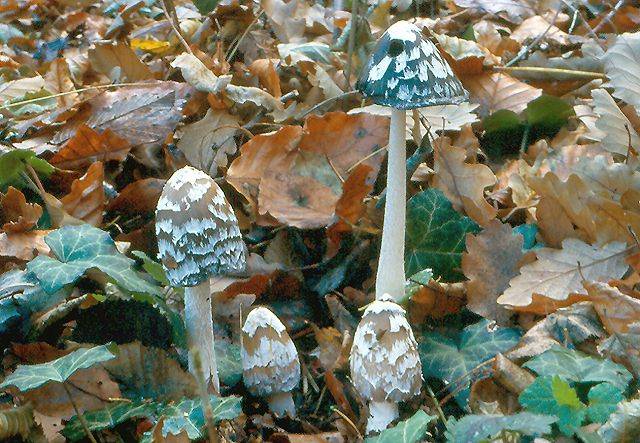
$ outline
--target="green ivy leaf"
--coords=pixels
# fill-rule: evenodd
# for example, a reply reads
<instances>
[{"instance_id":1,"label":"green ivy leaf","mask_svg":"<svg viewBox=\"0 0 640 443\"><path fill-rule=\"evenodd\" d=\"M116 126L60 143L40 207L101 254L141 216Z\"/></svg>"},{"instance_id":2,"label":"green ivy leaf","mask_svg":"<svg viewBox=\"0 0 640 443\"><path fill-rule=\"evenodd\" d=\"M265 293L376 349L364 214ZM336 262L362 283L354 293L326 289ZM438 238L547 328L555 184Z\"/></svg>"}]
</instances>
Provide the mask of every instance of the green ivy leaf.
<instances>
[{"instance_id":1,"label":"green ivy leaf","mask_svg":"<svg viewBox=\"0 0 640 443\"><path fill-rule=\"evenodd\" d=\"M160 414L165 416L164 425L162 431L163 436L170 434L176 435L185 430L189 438L193 440L205 437L203 430L205 423L204 416L200 399L194 400L185 399L174 405L167 405ZM220 398L212 395L210 399L213 412L214 422L218 422L221 420L227 420L235 418L242 414L241 403L241 397L228 397Z\"/></svg>"},{"instance_id":2,"label":"green ivy leaf","mask_svg":"<svg viewBox=\"0 0 640 443\"><path fill-rule=\"evenodd\" d=\"M19 149L15 149L0 155L0 189L4 189L7 185L12 184L19 186L25 183L21 177L26 170L26 166L30 165L36 172L45 176L49 176L56 169L44 160L37 157L33 151Z\"/></svg>"},{"instance_id":3,"label":"green ivy leaf","mask_svg":"<svg viewBox=\"0 0 640 443\"><path fill-rule=\"evenodd\" d=\"M523 412L509 416L495 415L468 415L464 416L459 420L451 419L447 424L447 429L446 433L447 441L451 443L457 443L461 442L470 443L482 442L498 434L503 431L513 431L518 432L523 435L535 437L551 433L551 424L557 421L556 417L548 415L540 415L527 412Z\"/></svg>"},{"instance_id":4,"label":"green ivy leaf","mask_svg":"<svg viewBox=\"0 0 640 443\"><path fill-rule=\"evenodd\" d=\"M481 363L492 358L498 353L507 351L517 344L521 335L520 330L507 328L490 328L488 320L482 320L477 323L466 327L460 332L456 331L456 335L447 337L436 333L427 333L419 337L419 351L422 363L424 377L434 377L442 380L448 384L450 389L458 391L455 398L461 406L465 406L467 402L471 380L466 376Z\"/></svg>"},{"instance_id":5,"label":"green ivy leaf","mask_svg":"<svg viewBox=\"0 0 640 443\"><path fill-rule=\"evenodd\" d=\"M91 348L82 348L74 351L69 354L52 361L40 364L32 365L21 365L0 384L0 389L13 385L23 392L37 388L49 382L53 381L62 383L78 370L88 368L96 364L110 360L116 357L109 349L109 345L104 345Z\"/></svg>"},{"instance_id":6,"label":"green ivy leaf","mask_svg":"<svg viewBox=\"0 0 640 443\"><path fill-rule=\"evenodd\" d=\"M437 417L431 416L422 410L419 410L410 418L404 421L399 422L396 426L382 431L378 436L365 439L365 443L414 443L422 440L427 431L427 427L432 420Z\"/></svg>"},{"instance_id":7,"label":"green ivy leaf","mask_svg":"<svg viewBox=\"0 0 640 443\"><path fill-rule=\"evenodd\" d=\"M155 415L159 409L160 405L156 403L130 402L111 404L104 409L86 412L83 414L86 421L87 426L90 431L98 431L112 428L131 419L147 417L151 417ZM86 438L86 434L79 418L75 415L65 426L61 432L69 441L77 441Z\"/></svg>"},{"instance_id":8,"label":"green ivy leaf","mask_svg":"<svg viewBox=\"0 0 640 443\"><path fill-rule=\"evenodd\" d=\"M226 340L215 340L215 352L217 361L219 377L221 384L227 387L233 387L241 380L243 371L242 367L240 347Z\"/></svg>"},{"instance_id":9,"label":"green ivy leaf","mask_svg":"<svg viewBox=\"0 0 640 443\"><path fill-rule=\"evenodd\" d=\"M441 191L436 189L428 189L417 194L408 201L407 212L406 243L405 257L406 271L407 275L411 275L430 267L433 271L434 278L441 278L446 281L459 281L464 277L458 270L461 265L461 257L465 247L465 234L470 233L476 233L480 231L480 227L469 218L462 215L454 210L451 204Z\"/></svg>"},{"instance_id":10,"label":"green ivy leaf","mask_svg":"<svg viewBox=\"0 0 640 443\"><path fill-rule=\"evenodd\" d=\"M569 436L573 435L583 422L586 414L586 408L580 401L575 390L564 380L557 376L540 376L520 394L519 400L522 405L529 410L536 413L556 415L558 418L558 425L560 429L564 434Z\"/></svg>"},{"instance_id":11,"label":"green ivy leaf","mask_svg":"<svg viewBox=\"0 0 640 443\"><path fill-rule=\"evenodd\" d=\"M616 410L617 404L623 401L624 399L622 392L616 387L609 383L600 383L590 389L588 395L589 405L587 411L587 415L592 422L602 423L606 422L609 416Z\"/></svg>"},{"instance_id":12,"label":"green ivy leaf","mask_svg":"<svg viewBox=\"0 0 640 443\"><path fill-rule=\"evenodd\" d=\"M632 400L618 404L616 411L611 414L605 424L600 427L597 434L607 443L632 443L640 441L640 400Z\"/></svg>"},{"instance_id":13,"label":"green ivy leaf","mask_svg":"<svg viewBox=\"0 0 640 443\"><path fill-rule=\"evenodd\" d=\"M66 285L74 282L90 269L97 269L114 279L117 284L127 290L134 292L159 294L159 289L142 278L132 267L136 263L119 252L109 234L87 224L75 226L65 226L47 235L44 240L58 259L40 255L26 265L28 270L36 275L43 289L48 293L54 293Z\"/></svg>"},{"instance_id":14,"label":"green ivy leaf","mask_svg":"<svg viewBox=\"0 0 640 443\"><path fill-rule=\"evenodd\" d=\"M528 361L523 366L534 371L541 376L550 376L557 375L568 381L587 383L609 382L623 392L627 387L632 378L631 373L624 367L609 360L595 358L581 352L556 345L550 349Z\"/></svg>"}]
</instances>

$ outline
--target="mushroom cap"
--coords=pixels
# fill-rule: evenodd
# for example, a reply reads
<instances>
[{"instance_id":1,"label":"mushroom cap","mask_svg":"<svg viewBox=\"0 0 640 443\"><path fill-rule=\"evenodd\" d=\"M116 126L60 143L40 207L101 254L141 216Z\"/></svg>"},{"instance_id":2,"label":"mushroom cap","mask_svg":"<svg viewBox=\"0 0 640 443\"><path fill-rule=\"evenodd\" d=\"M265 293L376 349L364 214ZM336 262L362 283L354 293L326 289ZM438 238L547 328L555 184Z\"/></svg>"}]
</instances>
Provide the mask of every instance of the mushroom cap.
<instances>
[{"instance_id":1,"label":"mushroom cap","mask_svg":"<svg viewBox=\"0 0 640 443\"><path fill-rule=\"evenodd\" d=\"M282 322L267 307L257 307L248 314L242 329L242 348L241 353L242 359L244 384L253 395L262 396L268 396L276 393L289 392L297 386L300 380L300 365L298 353Z\"/></svg>"},{"instance_id":2,"label":"mushroom cap","mask_svg":"<svg viewBox=\"0 0 640 443\"><path fill-rule=\"evenodd\" d=\"M158 241L159 256L171 285L184 287L196 286L214 275L243 272L246 265L246 247L242 239L237 219L221 188L206 173L189 166L185 166L174 173L165 185L157 205L156 214L156 234Z\"/></svg>"},{"instance_id":3,"label":"mushroom cap","mask_svg":"<svg viewBox=\"0 0 640 443\"><path fill-rule=\"evenodd\" d=\"M363 398L376 402L392 401L397 402L406 400L419 394L422 383L422 372L417 343L405 316L405 309L393 302L391 296L386 294L368 306L355 332L350 357L351 377L356 388Z\"/></svg>"},{"instance_id":4,"label":"mushroom cap","mask_svg":"<svg viewBox=\"0 0 640 443\"><path fill-rule=\"evenodd\" d=\"M405 21L399 21L388 28L378 41L355 86L363 95L372 99L374 103L398 109L411 109L435 105L458 104L468 99L468 94L448 64L431 41L423 39L421 32L415 25Z\"/></svg>"}]
</instances>

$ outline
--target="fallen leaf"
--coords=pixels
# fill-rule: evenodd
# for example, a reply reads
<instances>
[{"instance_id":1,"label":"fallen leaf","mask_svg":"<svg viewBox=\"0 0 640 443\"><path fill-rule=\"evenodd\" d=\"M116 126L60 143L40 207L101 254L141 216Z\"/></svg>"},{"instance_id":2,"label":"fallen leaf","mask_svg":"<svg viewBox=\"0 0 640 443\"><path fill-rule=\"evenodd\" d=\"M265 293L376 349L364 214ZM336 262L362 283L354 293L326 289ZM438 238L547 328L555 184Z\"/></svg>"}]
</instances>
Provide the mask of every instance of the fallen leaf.
<instances>
[{"instance_id":1,"label":"fallen leaf","mask_svg":"<svg viewBox=\"0 0 640 443\"><path fill-rule=\"evenodd\" d=\"M41 206L36 203L27 203L25 195L19 190L10 186L5 194L0 196L0 224L2 224L2 229L6 232L23 232L32 229L36 224L42 215L43 211Z\"/></svg>"},{"instance_id":2,"label":"fallen leaf","mask_svg":"<svg viewBox=\"0 0 640 443\"><path fill-rule=\"evenodd\" d=\"M72 80L68 64L64 58L58 58L51 63L49 70L44 77L46 89L53 94L57 94L66 93L74 90L75 86ZM66 108L72 106L76 101L78 94L67 94L57 97L59 107Z\"/></svg>"},{"instance_id":3,"label":"fallen leaf","mask_svg":"<svg viewBox=\"0 0 640 443\"><path fill-rule=\"evenodd\" d=\"M521 23L524 18L529 17L533 14L533 9L524 2L514 0L503 0L499 1L489 0L455 0L454 3L458 6L465 8L472 8L502 17L514 23Z\"/></svg>"},{"instance_id":4,"label":"fallen leaf","mask_svg":"<svg viewBox=\"0 0 640 443\"><path fill-rule=\"evenodd\" d=\"M35 230L27 232L0 232L0 258L15 260L21 260L28 261L40 254L49 254L49 248L44 241L44 237L51 231L41 230Z\"/></svg>"},{"instance_id":5,"label":"fallen leaf","mask_svg":"<svg viewBox=\"0 0 640 443\"><path fill-rule=\"evenodd\" d=\"M133 215L144 213L154 213L156 209L157 203L163 188L167 180L155 178L145 178L130 183L119 193L117 197L110 202L107 208L108 212L115 212Z\"/></svg>"},{"instance_id":6,"label":"fallen leaf","mask_svg":"<svg viewBox=\"0 0 640 443\"><path fill-rule=\"evenodd\" d=\"M613 96L622 100L636 107L636 109L640 108L640 33L626 33L617 36L615 43L607 50L603 58L606 73L610 80L603 86L608 86L613 88Z\"/></svg>"},{"instance_id":7,"label":"fallen leaf","mask_svg":"<svg viewBox=\"0 0 640 443\"><path fill-rule=\"evenodd\" d=\"M590 281L586 281L582 283L588 295L579 297L582 299L591 301L603 324L610 334L628 333L629 325L640 321L640 299L622 293L619 289L604 282Z\"/></svg>"},{"instance_id":8,"label":"fallen leaf","mask_svg":"<svg viewBox=\"0 0 640 443\"><path fill-rule=\"evenodd\" d=\"M502 109L513 111L517 113L526 109L528 103L542 95L542 91L518 80L506 74L497 72L499 73L486 73L479 75L462 76L461 79L464 86L466 87L470 94L472 102L480 104L480 114L487 115Z\"/></svg>"},{"instance_id":9,"label":"fallen leaf","mask_svg":"<svg viewBox=\"0 0 640 443\"><path fill-rule=\"evenodd\" d=\"M602 145L607 151L625 156L629 153L630 147L640 147L640 137L631 123L608 92L604 89L595 89L591 91L593 99L594 111L598 116L594 126L600 131L603 136L596 136L595 139L601 141Z\"/></svg>"},{"instance_id":10,"label":"fallen leaf","mask_svg":"<svg viewBox=\"0 0 640 443\"><path fill-rule=\"evenodd\" d=\"M585 290L582 285L582 280L597 281L608 280L622 277L626 271L628 267L624 260L627 253L626 244L619 242L614 242L601 246L592 246L574 238L567 238L562 243L562 249L542 248L536 250L537 260L530 264L524 265L520 270L520 274L510 281L510 286L498 299L498 303L515 308L524 308L532 303L534 294L554 300L561 301L566 300L570 294L584 294Z\"/></svg>"},{"instance_id":11,"label":"fallen leaf","mask_svg":"<svg viewBox=\"0 0 640 443\"><path fill-rule=\"evenodd\" d=\"M538 14L525 20L511 33L510 38L522 44L538 39L542 36L541 41L559 46L568 46L574 44L583 42L585 38L578 35L572 35L565 32Z\"/></svg>"},{"instance_id":12,"label":"fallen leaf","mask_svg":"<svg viewBox=\"0 0 640 443\"><path fill-rule=\"evenodd\" d=\"M510 280L517 275L521 259L524 257L522 235L513 233L512 229L508 224L504 224L497 220L493 220L477 235L466 234L466 251L462 257L462 268L465 275L469 280L467 284L467 306L469 310L488 319L504 324L512 314L499 304L497 300L509 286Z\"/></svg>"},{"instance_id":13,"label":"fallen leaf","mask_svg":"<svg viewBox=\"0 0 640 443\"><path fill-rule=\"evenodd\" d=\"M341 234L352 230L352 226L357 224L365 210L363 200L373 188L367 181L372 169L369 165L363 164L359 164L351 173L342 185L342 193L335 205L334 223L328 229L327 236L332 239L338 245Z\"/></svg>"},{"instance_id":14,"label":"fallen leaf","mask_svg":"<svg viewBox=\"0 0 640 443\"><path fill-rule=\"evenodd\" d=\"M149 80L154 78L152 73L146 64L142 63L133 50L123 41L109 41L105 42L97 42L88 52L89 60L94 69L108 77L113 82L136 82L145 80Z\"/></svg>"},{"instance_id":15,"label":"fallen leaf","mask_svg":"<svg viewBox=\"0 0 640 443\"><path fill-rule=\"evenodd\" d=\"M207 92L216 94L224 90L231 80L231 76L224 76L218 77L199 59L195 55L187 53L182 53L173 60L170 66L180 69L185 80L197 90L203 92Z\"/></svg>"},{"instance_id":16,"label":"fallen leaf","mask_svg":"<svg viewBox=\"0 0 640 443\"><path fill-rule=\"evenodd\" d=\"M84 221L94 226L98 226L102 224L103 213L106 203L106 198L104 190L104 171L103 164L99 161L92 164L81 178L74 180L71 186L71 192L65 196L60 200L66 213L76 218Z\"/></svg>"},{"instance_id":17,"label":"fallen leaf","mask_svg":"<svg viewBox=\"0 0 640 443\"><path fill-rule=\"evenodd\" d=\"M123 161L129 153L131 146L128 141L120 137L108 129L101 133L99 133L87 126L83 125L78 128L76 135L63 145L59 152L54 155L49 162L63 169L81 169L90 165L97 161Z\"/></svg>"},{"instance_id":18,"label":"fallen leaf","mask_svg":"<svg viewBox=\"0 0 640 443\"><path fill-rule=\"evenodd\" d=\"M280 98L282 94L281 90L280 81L277 71L276 72L274 61L278 64L279 60L265 59L258 59L248 66L248 70L255 76L258 78L263 87L265 87L270 94L276 98Z\"/></svg>"},{"instance_id":19,"label":"fallen leaf","mask_svg":"<svg viewBox=\"0 0 640 443\"><path fill-rule=\"evenodd\" d=\"M496 179L490 168L485 165L465 163L466 157L465 149L452 146L449 138L444 137L434 142L434 165L435 175L433 181L433 185L444 193L457 211L463 210L472 219L482 226L486 225L497 215L497 210L488 203L484 196L484 189L495 184Z\"/></svg>"}]
</instances>

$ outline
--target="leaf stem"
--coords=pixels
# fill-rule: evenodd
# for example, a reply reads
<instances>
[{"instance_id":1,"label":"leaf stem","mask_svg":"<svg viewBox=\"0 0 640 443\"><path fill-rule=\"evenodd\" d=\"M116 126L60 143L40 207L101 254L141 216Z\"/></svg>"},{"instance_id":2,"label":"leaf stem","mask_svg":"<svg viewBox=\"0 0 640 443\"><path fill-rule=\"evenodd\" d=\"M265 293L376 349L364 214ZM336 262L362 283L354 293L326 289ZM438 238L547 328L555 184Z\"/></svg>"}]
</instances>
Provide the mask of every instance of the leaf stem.
<instances>
[{"instance_id":1,"label":"leaf stem","mask_svg":"<svg viewBox=\"0 0 640 443\"><path fill-rule=\"evenodd\" d=\"M85 433L88 439L93 443L98 443L97 441L91 432L88 426L86 419L80 410L75 402L71 393L65 381L61 383L71 403Z\"/></svg>"},{"instance_id":2,"label":"leaf stem","mask_svg":"<svg viewBox=\"0 0 640 443\"><path fill-rule=\"evenodd\" d=\"M526 72L550 74L557 74L581 78L606 78L606 74L597 72L555 68L520 66L515 67L511 66L495 66L491 70L501 72L512 72L516 73L521 72Z\"/></svg>"}]
</instances>

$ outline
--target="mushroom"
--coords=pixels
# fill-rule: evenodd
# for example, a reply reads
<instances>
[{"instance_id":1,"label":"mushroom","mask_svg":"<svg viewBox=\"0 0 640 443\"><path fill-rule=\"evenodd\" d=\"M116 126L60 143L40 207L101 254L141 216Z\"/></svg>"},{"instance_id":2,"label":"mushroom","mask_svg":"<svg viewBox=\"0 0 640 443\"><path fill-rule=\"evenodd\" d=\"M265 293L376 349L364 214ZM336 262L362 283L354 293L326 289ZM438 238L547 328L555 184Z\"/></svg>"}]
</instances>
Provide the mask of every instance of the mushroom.
<instances>
[{"instance_id":1,"label":"mushroom","mask_svg":"<svg viewBox=\"0 0 640 443\"><path fill-rule=\"evenodd\" d=\"M422 383L422 370L416 341L405 316L405 310L393 301L392 297L385 293L383 297L371 303L364 312L363 316L355 332L350 357L350 366L351 376L354 386L361 396L369 402L369 414L366 430L367 434L384 430L394 420L399 416L397 403L408 399L419 394Z\"/></svg>"},{"instance_id":2,"label":"mushroom","mask_svg":"<svg viewBox=\"0 0 640 443\"><path fill-rule=\"evenodd\" d=\"M297 386L300 380L300 363L297 351L283 324L274 313L265 307L256 307L248 314L242 329L242 347L241 351L244 383L250 393L256 396L266 397L270 409L277 418L286 416L295 417L296 413L291 391Z\"/></svg>"},{"instance_id":3,"label":"mushroom","mask_svg":"<svg viewBox=\"0 0 640 443\"><path fill-rule=\"evenodd\" d=\"M189 371L195 375L194 349L199 353L207 385L212 384L215 392L219 394L219 381L215 354L210 283L210 277L217 275L241 273L246 268L246 247L242 239L237 219L221 188L206 173L186 165L174 173L165 185L157 205L156 216L156 233L160 258L169 281L173 286L184 287L184 318L189 349L188 358Z\"/></svg>"},{"instance_id":4,"label":"mushroom","mask_svg":"<svg viewBox=\"0 0 640 443\"><path fill-rule=\"evenodd\" d=\"M467 99L467 93L433 43L423 39L420 30L414 25L404 20L391 25L380 38L356 85L357 89L376 104L392 108L388 152L387 186L382 239L376 279L376 299L390 293L397 301L403 297L405 283L404 256L406 204L406 147L405 140L406 110L434 105L457 104Z\"/></svg>"}]
</instances>

